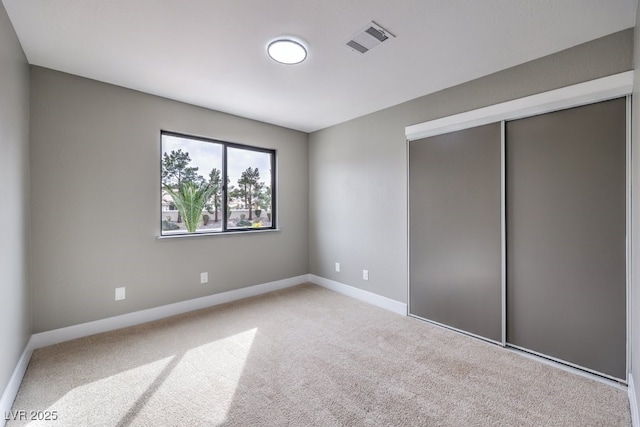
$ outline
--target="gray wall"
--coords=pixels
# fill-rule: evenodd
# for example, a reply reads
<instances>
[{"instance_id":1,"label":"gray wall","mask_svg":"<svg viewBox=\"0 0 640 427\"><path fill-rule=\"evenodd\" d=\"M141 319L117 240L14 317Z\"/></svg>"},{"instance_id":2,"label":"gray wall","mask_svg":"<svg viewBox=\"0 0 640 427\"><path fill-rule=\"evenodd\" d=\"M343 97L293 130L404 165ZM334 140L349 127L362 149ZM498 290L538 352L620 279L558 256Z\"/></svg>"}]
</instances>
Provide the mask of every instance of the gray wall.
<instances>
[{"instance_id":1,"label":"gray wall","mask_svg":"<svg viewBox=\"0 0 640 427\"><path fill-rule=\"evenodd\" d=\"M629 70L633 68L633 30L629 29L519 66L432 94L311 134L309 139L310 273L331 279L403 302L407 301L407 195L405 126L418 123ZM369 282L361 279L361 269L369 269ZM342 272L334 272L334 262L341 262Z\"/></svg>"},{"instance_id":2,"label":"gray wall","mask_svg":"<svg viewBox=\"0 0 640 427\"><path fill-rule=\"evenodd\" d=\"M634 61L636 68L634 74L634 86L632 106L632 204L632 246L631 271L632 275L631 304L631 371L635 384L638 407L640 407L640 117L640 106L640 32L636 28L634 39ZM640 7L636 17L636 23L640 22Z\"/></svg>"},{"instance_id":3,"label":"gray wall","mask_svg":"<svg viewBox=\"0 0 640 427\"><path fill-rule=\"evenodd\" d=\"M2 202L0 212L0 222L2 236L0 242L0 288L2 292L2 305L0 312L0 394L3 392L31 333L27 265L29 205L29 68L24 54L3 6L0 2L0 180L2 184Z\"/></svg>"},{"instance_id":4,"label":"gray wall","mask_svg":"<svg viewBox=\"0 0 640 427\"><path fill-rule=\"evenodd\" d=\"M39 332L308 273L308 134L221 113L38 67L31 67L31 140L32 242L30 279L33 291L33 333ZM160 209L160 129L277 149L278 175L278 206L280 232L166 239L158 240ZM114 287L127 286L127 299L114 302ZM200 284L200 272L209 271L209 284Z\"/></svg>"}]
</instances>

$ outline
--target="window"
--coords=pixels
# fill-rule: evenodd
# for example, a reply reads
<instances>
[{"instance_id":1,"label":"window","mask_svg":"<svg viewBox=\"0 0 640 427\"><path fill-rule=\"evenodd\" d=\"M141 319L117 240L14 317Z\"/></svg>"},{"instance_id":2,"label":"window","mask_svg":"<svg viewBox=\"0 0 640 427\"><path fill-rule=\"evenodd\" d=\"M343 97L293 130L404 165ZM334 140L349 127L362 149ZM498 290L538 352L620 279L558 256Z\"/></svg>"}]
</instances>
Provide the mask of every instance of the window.
<instances>
[{"instance_id":1,"label":"window","mask_svg":"<svg viewBox=\"0 0 640 427\"><path fill-rule=\"evenodd\" d=\"M276 224L275 211L275 150L261 148L168 132L161 132L161 235L203 234L274 229Z\"/></svg>"}]
</instances>

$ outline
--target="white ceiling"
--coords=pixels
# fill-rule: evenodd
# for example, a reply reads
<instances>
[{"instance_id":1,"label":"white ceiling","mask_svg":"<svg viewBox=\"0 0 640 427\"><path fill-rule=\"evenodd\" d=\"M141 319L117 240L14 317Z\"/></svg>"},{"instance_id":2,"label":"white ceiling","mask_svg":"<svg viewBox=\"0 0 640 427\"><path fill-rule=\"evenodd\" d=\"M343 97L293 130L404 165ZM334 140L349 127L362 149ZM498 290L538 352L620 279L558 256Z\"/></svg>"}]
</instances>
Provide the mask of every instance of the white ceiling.
<instances>
[{"instance_id":1,"label":"white ceiling","mask_svg":"<svg viewBox=\"0 0 640 427\"><path fill-rule=\"evenodd\" d=\"M30 63L225 112L308 132L320 129L485 75L621 30L635 26L637 0L228 0L2 0ZM305 63L293 66L276 63L266 56L266 44L280 35L292 35L304 40L310 49ZM363 55L342 46L346 40L372 19L398 36Z\"/></svg>"}]
</instances>

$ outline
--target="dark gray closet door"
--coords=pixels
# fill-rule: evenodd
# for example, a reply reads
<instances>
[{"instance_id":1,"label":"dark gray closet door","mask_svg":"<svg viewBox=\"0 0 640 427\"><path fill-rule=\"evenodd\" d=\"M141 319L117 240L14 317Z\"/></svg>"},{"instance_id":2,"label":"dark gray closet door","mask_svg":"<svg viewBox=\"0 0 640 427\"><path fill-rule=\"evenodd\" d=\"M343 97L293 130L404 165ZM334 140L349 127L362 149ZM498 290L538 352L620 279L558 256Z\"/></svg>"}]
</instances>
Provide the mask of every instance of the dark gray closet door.
<instances>
[{"instance_id":1,"label":"dark gray closet door","mask_svg":"<svg viewBox=\"0 0 640 427\"><path fill-rule=\"evenodd\" d=\"M501 125L497 123L410 142L409 147L410 248L410 314L446 325L497 341L502 341L501 317Z\"/></svg>"},{"instance_id":2,"label":"dark gray closet door","mask_svg":"<svg viewBox=\"0 0 640 427\"><path fill-rule=\"evenodd\" d=\"M626 204L625 199L626 99L619 99L508 122L506 126L507 212L507 340L510 344L564 360L621 379L626 379L626 293L625 254Z\"/></svg>"}]
</instances>

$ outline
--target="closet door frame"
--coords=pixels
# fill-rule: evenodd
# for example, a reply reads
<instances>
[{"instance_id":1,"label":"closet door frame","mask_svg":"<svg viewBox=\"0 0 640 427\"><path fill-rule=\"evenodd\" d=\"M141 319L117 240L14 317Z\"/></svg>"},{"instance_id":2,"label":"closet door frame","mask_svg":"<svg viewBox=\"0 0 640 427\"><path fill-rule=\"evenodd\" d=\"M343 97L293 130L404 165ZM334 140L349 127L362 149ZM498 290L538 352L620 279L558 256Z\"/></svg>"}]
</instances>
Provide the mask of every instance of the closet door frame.
<instances>
[{"instance_id":1,"label":"closet door frame","mask_svg":"<svg viewBox=\"0 0 640 427\"><path fill-rule=\"evenodd\" d=\"M626 225L626 377L631 370L631 298L630 291L632 248L631 235L631 177L632 173L631 156L631 95L633 88L633 70L594 80L502 103L405 127L405 135L407 194L407 301L408 315L469 335L506 347L511 347L506 341L506 206L505 123L508 121L624 97L626 98ZM410 247L411 226L409 188L409 143L420 139L497 122L501 123L501 266L502 310L502 342L498 342L464 331L421 318L410 313L411 284ZM558 362L565 367L572 367L620 382L620 378L614 378L596 371L545 355L538 355L542 358Z\"/></svg>"}]
</instances>

